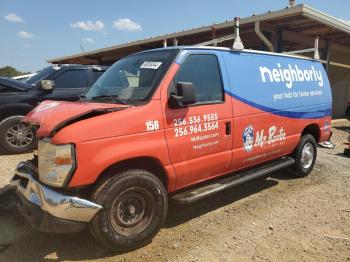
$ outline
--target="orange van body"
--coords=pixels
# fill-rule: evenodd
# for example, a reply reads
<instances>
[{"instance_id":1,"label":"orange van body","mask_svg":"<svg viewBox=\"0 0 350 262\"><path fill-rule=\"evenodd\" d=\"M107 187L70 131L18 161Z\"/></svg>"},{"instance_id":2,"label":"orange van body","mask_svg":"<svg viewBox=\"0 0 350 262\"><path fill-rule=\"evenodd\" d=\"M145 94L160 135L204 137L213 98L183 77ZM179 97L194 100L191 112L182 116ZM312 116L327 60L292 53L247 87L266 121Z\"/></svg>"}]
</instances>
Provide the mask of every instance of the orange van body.
<instances>
[{"instance_id":1,"label":"orange van body","mask_svg":"<svg viewBox=\"0 0 350 262\"><path fill-rule=\"evenodd\" d=\"M172 192L225 174L259 164L292 153L296 146L304 129L308 126L316 125L319 133L318 142L325 141L329 138L330 130L325 124L330 122L330 115L319 118L295 119L270 113L246 104L225 93L224 103L206 105L176 109L170 108L168 102L168 89L180 66L178 63L173 63L156 90L151 100L143 106L131 106L103 103L45 101L29 114L24 121L32 123L37 123L40 127L37 132L38 138L52 136L51 144L66 144L70 143L75 144L77 168L67 186L73 188L94 184L102 173L113 165L135 159L149 159L155 162L163 169L168 192ZM279 123L287 135L283 140L256 148L253 155L242 148L242 130L253 123L256 130L262 130ZM200 150L196 149L194 143L185 135L176 137L175 130L182 126L181 121L186 120L189 127L188 119L192 116L201 118L200 124L218 122L218 127L199 134L203 137L208 135L213 137L207 140L211 145L204 145ZM52 130L63 121L69 121L71 117L76 117L83 113L100 111L110 112L84 119L65 126L53 135ZM147 123L158 123L156 130L147 130ZM232 128L231 133L226 134L226 126L228 122Z\"/></svg>"},{"instance_id":2,"label":"orange van body","mask_svg":"<svg viewBox=\"0 0 350 262\"><path fill-rule=\"evenodd\" d=\"M175 47L137 53L118 61L104 73L80 102L44 101L26 116L24 121L37 127L37 136L39 140L38 157L19 164L13 179L23 205L24 213L33 214L35 210L40 213L27 219L42 231L51 232L77 232L89 225L91 232L101 243L114 250L130 250L150 241L160 229L168 210L168 196L181 203L188 203L289 166L296 176L306 176L311 172L316 161L317 143L328 140L331 135L331 91L326 72L320 62L299 57L247 50L235 51L225 48L213 48Z\"/></svg>"}]
</instances>

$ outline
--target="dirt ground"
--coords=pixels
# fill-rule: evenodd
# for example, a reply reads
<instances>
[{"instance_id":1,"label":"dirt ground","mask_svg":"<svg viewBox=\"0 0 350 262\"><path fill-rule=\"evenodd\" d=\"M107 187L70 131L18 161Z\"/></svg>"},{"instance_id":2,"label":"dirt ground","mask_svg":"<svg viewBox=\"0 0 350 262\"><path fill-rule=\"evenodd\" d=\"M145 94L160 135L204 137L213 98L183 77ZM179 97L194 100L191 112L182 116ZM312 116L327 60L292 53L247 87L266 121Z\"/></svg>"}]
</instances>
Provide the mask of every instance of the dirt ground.
<instances>
[{"instance_id":1,"label":"dirt ground","mask_svg":"<svg viewBox=\"0 0 350 262\"><path fill-rule=\"evenodd\" d=\"M218 194L190 205L170 205L170 212L165 225L152 243L138 250L123 254L112 253L97 244L87 231L77 234L63 235L45 234L34 231L18 213L15 207L9 204L12 200L10 194L0 195L0 261L43 261L47 260L60 261L83 261L87 260L104 261L217 261L350 261L350 159L342 155L348 133L349 124L344 121L333 125L334 135L332 141L337 145L334 150L320 148L317 162L313 172L306 178L294 179L283 170L275 173L267 179L260 179ZM0 156L0 172L5 178L10 175L16 163L26 156Z\"/></svg>"}]
</instances>

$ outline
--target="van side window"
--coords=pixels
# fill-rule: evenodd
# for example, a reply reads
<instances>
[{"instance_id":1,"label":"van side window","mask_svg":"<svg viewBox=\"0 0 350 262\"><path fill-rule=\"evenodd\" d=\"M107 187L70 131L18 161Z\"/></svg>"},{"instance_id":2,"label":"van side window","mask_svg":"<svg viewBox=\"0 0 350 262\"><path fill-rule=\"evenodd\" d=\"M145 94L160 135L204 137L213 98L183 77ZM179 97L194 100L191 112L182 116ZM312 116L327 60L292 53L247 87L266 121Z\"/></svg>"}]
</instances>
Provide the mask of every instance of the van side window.
<instances>
[{"instance_id":1,"label":"van side window","mask_svg":"<svg viewBox=\"0 0 350 262\"><path fill-rule=\"evenodd\" d=\"M196 92L196 97L197 101L196 104L207 103L212 103L219 102L223 101L223 89L218 60L216 56L212 55L199 54L197 55L190 55L184 62L181 66L180 69L175 78L175 83L180 82L190 82L194 85Z\"/></svg>"},{"instance_id":2,"label":"van side window","mask_svg":"<svg viewBox=\"0 0 350 262\"><path fill-rule=\"evenodd\" d=\"M54 78L55 88L82 88L87 87L87 75L86 70L82 69L72 69L74 70L69 70L65 72L64 72L55 79Z\"/></svg>"}]
</instances>

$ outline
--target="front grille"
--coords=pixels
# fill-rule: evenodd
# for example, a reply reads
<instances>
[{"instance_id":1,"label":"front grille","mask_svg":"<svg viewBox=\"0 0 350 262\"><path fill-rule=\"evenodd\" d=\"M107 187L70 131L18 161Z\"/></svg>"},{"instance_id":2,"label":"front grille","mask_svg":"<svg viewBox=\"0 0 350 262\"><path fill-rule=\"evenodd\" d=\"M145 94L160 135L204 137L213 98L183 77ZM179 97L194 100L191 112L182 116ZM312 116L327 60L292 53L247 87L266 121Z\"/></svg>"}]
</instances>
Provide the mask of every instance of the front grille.
<instances>
[{"instance_id":1,"label":"front grille","mask_svg":"<svg viewBox=\"0 0 350 262\"><path fill-rule=\"evenodd\" d=\"M22 177L19 179L19 184L25 189L26 189L29 181L29 179Z\"/></svg>"},{"instance_id":2,"label":"front grille","mask_svg":"<svg viewBox=\"0 0 350 262\"><path fill-rule=\"evenodd\" d=\"M20 175L16 175L13 177L13 181L18 181L19 185L23 188L26 189L29 182L29 179L24 177L18 176Z\"/></svg>"},{"instance_id":3,"label":"front grille","mask_svg":"<svg viewBox=\"0 0 350 262\"><path fill-rule=\"evenodd\" d=\"M18 166L18 171L25 173L28 173L32 175L34 179L38 180L39 179L38 168L38 157L34 155L34 158L26 161L21 163L23 164Z\"/></svg>"}]
</instances>

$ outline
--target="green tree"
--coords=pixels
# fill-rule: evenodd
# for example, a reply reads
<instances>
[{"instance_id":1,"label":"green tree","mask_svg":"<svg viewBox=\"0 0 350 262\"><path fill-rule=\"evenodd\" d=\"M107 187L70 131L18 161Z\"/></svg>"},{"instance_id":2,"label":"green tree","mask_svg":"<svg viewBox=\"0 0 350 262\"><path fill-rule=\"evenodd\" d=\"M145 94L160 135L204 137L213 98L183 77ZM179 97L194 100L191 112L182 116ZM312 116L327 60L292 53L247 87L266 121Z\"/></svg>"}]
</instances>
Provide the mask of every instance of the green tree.
<instances>
[{"instance_id":1,"label":"green tree","mask_svg":"<svg viewBox=\"0 0 350 262\"><path fill-rule=\"evenodd\" d=\"M9 66L5 66L5 67L0 68L0 76L3 77L12 77L26 74L27 73L21 72L19 71L14 68Z\"/></svg>"}]
</instances>

